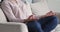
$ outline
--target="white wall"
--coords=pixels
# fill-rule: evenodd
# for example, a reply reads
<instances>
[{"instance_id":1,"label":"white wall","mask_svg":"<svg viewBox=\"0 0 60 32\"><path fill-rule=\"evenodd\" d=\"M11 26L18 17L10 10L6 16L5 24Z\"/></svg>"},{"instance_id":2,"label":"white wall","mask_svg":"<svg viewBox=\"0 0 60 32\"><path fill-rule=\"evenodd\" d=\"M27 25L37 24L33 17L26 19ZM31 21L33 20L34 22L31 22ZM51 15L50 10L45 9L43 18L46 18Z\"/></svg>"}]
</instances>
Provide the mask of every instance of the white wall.
<instances>
[{"instance_id":1,"label":"white wall","mask_svg":"<svg viewBox=\"0 0 60 32\"><path fill-rule=\"evenodd\" d=\"M55 11L60 13L60 0L46 0L50 9L52 10L56 10ZM40 0L32 0L36 2L37 1L42 1Z\"/></svg>"},{"instance_id":2,"label":"white wall","mask_svg":"<svg viewBox=\"0 0 60 32\"><path fill-rule=\"evenodd\" d=\"M49 8L52 10L56 10L55 11L60 13L60 0L47 0Z\"/></svg>"}]
</instances>

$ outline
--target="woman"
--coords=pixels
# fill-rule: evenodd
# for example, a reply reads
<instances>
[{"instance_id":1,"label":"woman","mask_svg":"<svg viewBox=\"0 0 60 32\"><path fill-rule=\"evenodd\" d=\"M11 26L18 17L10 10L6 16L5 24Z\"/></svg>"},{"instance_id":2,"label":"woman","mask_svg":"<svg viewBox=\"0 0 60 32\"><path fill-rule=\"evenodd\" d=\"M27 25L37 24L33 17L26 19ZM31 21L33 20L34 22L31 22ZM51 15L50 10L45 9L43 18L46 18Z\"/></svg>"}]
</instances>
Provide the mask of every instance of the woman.
<instances>
[{"instance_id":1,"label":"woman","mask_svg":"<svg viewBox=\"0 0 60 32\"><path fill-rule=\"evenodd\" d=\"M26 2L21 0L5 0L3 1L1 6L3 10L9 21L15 22L19 22L26 23L28 27L29 31L30 32L49 32L54 29L57 25L58 24L57 21L57 17L55 16L56 14L55 13L51 11L46 13L46 15L44 15L40 18L39 19L34 15L32 14L29 4L26 4Z\"/></svg>"}]
</instances>

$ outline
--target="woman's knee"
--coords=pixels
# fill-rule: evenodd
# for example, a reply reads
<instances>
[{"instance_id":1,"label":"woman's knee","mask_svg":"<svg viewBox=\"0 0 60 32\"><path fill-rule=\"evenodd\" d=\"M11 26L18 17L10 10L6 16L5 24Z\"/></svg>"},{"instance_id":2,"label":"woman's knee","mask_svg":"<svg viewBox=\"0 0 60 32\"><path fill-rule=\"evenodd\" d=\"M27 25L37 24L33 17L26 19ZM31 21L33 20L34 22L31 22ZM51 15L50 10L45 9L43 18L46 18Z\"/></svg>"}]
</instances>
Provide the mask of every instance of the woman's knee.
<instances>
[{"instance_id":1,"label":"woman's knee","mask_svg":"<svg viewBox=\"0 0 60 32\"><path fill-rule=\"evenodd\" d=\"M48 19L51 23L51 21L56 24L57 24L59 20L57 16L51 16L49 17L48 18Z\"/></svg>"},{"instance_id":2,"label":"woman's knee","mask_svg":"<svg viewBox=\"0 0 60 32\"><path fill-rule=\"evenodd\" d=\"M51 17L52 19L50 23L51 26L50 26L52 30L58 25L58 21L59 21L57 17L58 16L53 16Z\"/></svg>"},{"instance_id":3,"label":"woman's knee","mask_svg":"<svg viewBox=\"0 0 60 32\"><path fill-rule=\"evenodd\" d=\"M59 20L58 20L57 16L51 16L51 22L50 20L51 25L56 26L57 26Z\"/></svg>"},{"instance_id":4,"label":"woman's knee","mask_svg":"<svg viewBox=\"0 0 60 32\"><path fill-rule=\"evenodd\" d=\"M47 24L44 24L45 26L44 30L47 31L47 30L50 31L52 30L57 26L58 22L58 18L55 16L50 16L43 19L47 22L44 22Z\"/></svg>"},{"instance_id":5,"label":"woman's knee","mask_svg":"<svg viewBox=\"0 0 60 32\"><path fill-rule=\"evenodd\" d=\"M58 24L59 19L58 18L57 16L52 16L52 20L50 20L56 24Z\"/></svg>"}]
</instances>

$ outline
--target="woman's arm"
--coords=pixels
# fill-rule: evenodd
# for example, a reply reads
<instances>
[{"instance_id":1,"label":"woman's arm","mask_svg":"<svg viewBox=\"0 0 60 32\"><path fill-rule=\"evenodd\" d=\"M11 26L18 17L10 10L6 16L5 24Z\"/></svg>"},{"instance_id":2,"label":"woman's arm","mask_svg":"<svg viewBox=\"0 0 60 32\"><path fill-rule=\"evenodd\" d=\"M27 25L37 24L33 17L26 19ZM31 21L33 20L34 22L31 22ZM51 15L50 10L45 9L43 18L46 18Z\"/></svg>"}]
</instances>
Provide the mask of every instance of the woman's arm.
<instances>
[{"instance_id":1,"label":"woman's arm","mask_svg":"<svg viewBox=\"0 0 60 32\"><path fill-rule=\"evenodd\" d=\"M8 2L9 1L3 1L1 6L3 10L7 17L8 17L9 21L14 22L24 22L24 20L19 18L16 18L12 11L12 10Z\"/></svg>"}]
</instances>

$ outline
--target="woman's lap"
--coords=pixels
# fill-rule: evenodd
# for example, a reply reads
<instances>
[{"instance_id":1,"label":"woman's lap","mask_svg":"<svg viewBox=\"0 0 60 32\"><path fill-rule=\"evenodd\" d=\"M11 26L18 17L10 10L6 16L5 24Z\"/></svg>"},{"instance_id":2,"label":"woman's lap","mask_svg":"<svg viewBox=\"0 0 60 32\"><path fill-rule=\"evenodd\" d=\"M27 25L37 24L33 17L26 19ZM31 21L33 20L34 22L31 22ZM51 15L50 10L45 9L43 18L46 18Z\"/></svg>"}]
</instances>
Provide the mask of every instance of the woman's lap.
<instances>
[{"instance_id":1,"label":"woman's lap","mask_svg":"<svg viewBox=\"0 0 60 32\"><path fill-rule=\"evenodd\" d=\"M33 32L35 31L40 32L41 30L41 32L45 31L43 32L48 32L55 28L56 27L58 23L57 22L57 17L55 16L49 16L51 17L42 18L36 21L31 22L27 23L27 24L29 31L30 32L30 31Z\"/></svg>"}]
</instances>

